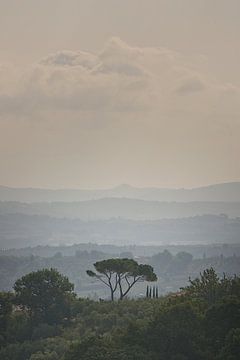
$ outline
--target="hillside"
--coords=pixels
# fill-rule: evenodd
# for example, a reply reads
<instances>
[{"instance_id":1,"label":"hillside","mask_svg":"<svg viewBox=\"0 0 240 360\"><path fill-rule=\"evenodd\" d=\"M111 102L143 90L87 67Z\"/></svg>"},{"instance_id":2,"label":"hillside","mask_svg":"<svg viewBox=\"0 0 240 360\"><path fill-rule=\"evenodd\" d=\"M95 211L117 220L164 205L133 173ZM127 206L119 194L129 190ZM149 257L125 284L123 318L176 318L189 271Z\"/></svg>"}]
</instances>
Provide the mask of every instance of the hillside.
<instances>
[{"instance_id":1,"label":"hillside","mask_svg":"<svg viewBox=\"0 0 240 360\"><path fill-rule=\"evenodd\" d=\"M3 201L36 202L74 202L113 197L137 199L152 201L183 202L203 201L206 202L218 201L223 202L240 202L240 182L229 183L215 184L208 186L190 189L176 189L154 188L139 188L128 185L121 185L117 187L108 189L96 190L68 189L59 189L55 190L49 189L25 188L13 188L2 186L0 186L0 200Z\"/></svg>"},{"instance_id":2,"label":"hillside","mask_svg":"<svg viewBox=\"0 0 240 360\"><path fill-rule=\"evenodd\" d=\"M202 244L211 244L215 243L224 244L236 244L240 243L240 219L231 219L225 216L206 215L180 219L166 219L150 221L137 221L126 219L113 219L89 221L83 221L80 219L64 219L45 216L18 214L2 214L0 217L0 248L19 248L28 246L90 243L124 245L165 245L176 244L181 245Z\"/></svg>"},{"instance_id":3,"label":"hillside","mask_svg":"<svg viewBox=\"0 0 240 360\"><path fill-rule=\"evenodd\" d=\"M12 214L19 213L29 215L45 215L60 218L78 218L86 221L91 220L116 218L120 218L136 220L154 220L166 218L181 218L207 214L211 214L216 215L225 214L232 218L240 217L240 202L167 202L149 201L121 198L107 198L103 199L77 202L60 202L46 203L48 202L30 203L32 204L17 202L0 202L0 214Z\"/></svg>"}]
</instances>

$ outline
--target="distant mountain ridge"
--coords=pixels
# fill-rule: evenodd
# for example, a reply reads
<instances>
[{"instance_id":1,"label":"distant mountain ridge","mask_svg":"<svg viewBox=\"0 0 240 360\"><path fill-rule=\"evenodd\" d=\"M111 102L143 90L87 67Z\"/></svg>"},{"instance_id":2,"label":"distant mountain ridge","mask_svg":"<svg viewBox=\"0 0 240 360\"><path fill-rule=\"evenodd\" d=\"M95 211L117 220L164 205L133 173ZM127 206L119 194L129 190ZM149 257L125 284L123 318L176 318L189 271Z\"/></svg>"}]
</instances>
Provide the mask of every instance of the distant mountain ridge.
<instances>
[{"instance_id":1,"label":"distant mountain ridge","mask_svg":"<svg viewBox=\"0 0 240 360\"><path fill-rule=\"evenodd\" d=\"M198 201L192 202L171 202L149 201L137 199L121 198L104 198L102 199L74 202L40 202L34 203L12 202L0 201L0 214L15 214L38 215L45 215L58 218L81 219L85 221L103 219L101 220L117 218L137 220L152 220L172 218L185 218L200 215L209 214L218 215L225 214L232 218L240 217L240 202L220 202L215 201L209 202L202 202Z\"/></svg>"},{"instance_id":2,"label":"distant mountain ridge","mask_svg":"<svg viewBox=\"0 0 240 360\"><path fill-rule=\"evenodd\" d=\"M240 202L240 182L233 182L229 183L224 183L190 189L170 189L149 187L143 188L139 188L124 184L114 188L93 190L71 189L59 189L55 190L51 189L25 188L13 188L4 186L0 186L0 201L14 201L30 203L37 202L74 202L94 200L105 198L122 198L137 199L149 201L176 202L193 202L197 201L206 202Z\"/></svg>"}]
</instances>

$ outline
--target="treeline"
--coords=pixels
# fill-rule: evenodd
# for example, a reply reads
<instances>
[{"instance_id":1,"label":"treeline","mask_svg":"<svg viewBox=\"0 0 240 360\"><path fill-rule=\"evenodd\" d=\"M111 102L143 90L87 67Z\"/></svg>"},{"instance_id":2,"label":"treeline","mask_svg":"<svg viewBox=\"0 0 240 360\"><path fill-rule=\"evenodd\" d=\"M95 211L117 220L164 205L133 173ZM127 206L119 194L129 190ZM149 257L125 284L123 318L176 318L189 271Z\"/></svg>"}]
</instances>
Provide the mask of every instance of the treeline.
<instances>
[{"instance_id":1,"label":"treeline","mask_svg":"<svg viewBox=\"0 0 240 360\"><path fill-rule=\"evenodd\" d=\"M134 257L130 251L117 254L104 253L96 250L86 251L76 250L75 256L63 256L61 251L57 251L52 257L29 256L25 257L9 256L0 256L0 290L6 291L11 289L15 281L20 277L28 273L39 269L52 267L65 274L69 277L70 281L74 283L76 292L80 295L86 297L105 297L105 292L96 281L89 282L89 279L86 274L86 269L90 269L94 262L111 257L129 258ZM240 274L240 256L232 256L226 257L222 255L214 257L208 257L203 255L201 259L196 259L189 253L185 251L181 251L174 255L167 250L165 250L149 257L143 256L135 258L141 262L146 263L152 266L158 276L158 284L159 294L164 294L170 291L176 291L180 286L185 286L188 280L189 276L195 277L206 268L214 267L218 274L225 273L229 275ZM145 295L146 291L145 287L140 286L133 292L133 296L141 294Z\"/></svg>"},{"instance_id":2,"label":"treeline","mask_svg":"<svg viewBox=\"0 0 240 360\"><path fill-rule=\"evenodd\" d=\"M240 351L240 278L236 276L232 277L223 276L219 278L215 271L211 268L206 270L196 279L190 280L189 284L177 293L158 298L147 298L139 300L127 300L115 302L102 301L96 302L79 298L73 293L73 286L67 278L53 269L46 269L28 274L16 281L13 293L0 293L0 360L194 360L238 360Z\"/></svg>"},{"instance_id":3,"label":"treeline","mask_svg":"<svg viewBox=\"0 0 240 360\"><path fill-rule=\"evenodd\" d=\"M4 248L0 249L0 256L4 255L9 256L26 257L30 256L51 257L60 252L64 256L74 256L78 250L78 252L89 252L95 251L120 257L122 253L131 253L131 256L136 256L140 257L145 256L150 257L167 249L171 254L175 255L179 252L183 251L192 254L194 258L203 258L203 256L210 257L217 257L221 255L228 257L233 255L240 256L240 244L222 244L218 243L212 244L197 244L171 245L167 244L163 245L125 245L101 244L93 243L79 243L71 245L60 245L56 246L46 245L40 245L32 247L31 246L20 248Z\"/></svg>"},{"instance_id":4,"label":"treeline","mask_svg":"<svg viewBox=\"0 0 240 360\"><path fill-rule=\"evenodd\" d=\"M162 252L154 255L148 259L149 263L154 267L157 274L162 277L168 279L172 276L177 276L178 277L182 275L188 276L197 276L200 272L206 268L210 267L214 267L218 273L226 273L230 275L237 274L240 272L240 257L235 255L227 257L222 255L213 257L207 257L204 253L202 258L194 259L191 253L181 251L175 255L171 254L167 249Z\"/></svg>"}]
</instances>

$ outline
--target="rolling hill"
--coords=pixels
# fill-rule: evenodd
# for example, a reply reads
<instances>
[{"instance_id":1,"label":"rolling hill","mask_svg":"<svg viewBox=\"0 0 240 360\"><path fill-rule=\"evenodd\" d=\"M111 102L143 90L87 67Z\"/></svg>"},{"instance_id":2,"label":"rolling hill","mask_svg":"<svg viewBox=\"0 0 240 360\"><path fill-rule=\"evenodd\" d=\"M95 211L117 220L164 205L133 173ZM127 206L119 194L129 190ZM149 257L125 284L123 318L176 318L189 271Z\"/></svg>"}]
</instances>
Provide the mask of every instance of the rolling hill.
<instances>
[{"instance_id":1,"label":"rolling hill","mask_svg":"<svg viewBox=\"0 0 240 360\"><path fill-rule=\"evenodd\" d=\"M149 201L186 202L201 201L240 202L240 182L233 182L231 183L225 183L190 189L175 189L153 188L138 188L127 185L121 185L114 188L102 190L90 190L68 189L60 189L56 190L48 189L26 188L13 188L2 186L0 186L0 200L3 201L36 202L74 202L100 199L103 198L125 198L145 200Z\"/></svg>"}]
</instances>

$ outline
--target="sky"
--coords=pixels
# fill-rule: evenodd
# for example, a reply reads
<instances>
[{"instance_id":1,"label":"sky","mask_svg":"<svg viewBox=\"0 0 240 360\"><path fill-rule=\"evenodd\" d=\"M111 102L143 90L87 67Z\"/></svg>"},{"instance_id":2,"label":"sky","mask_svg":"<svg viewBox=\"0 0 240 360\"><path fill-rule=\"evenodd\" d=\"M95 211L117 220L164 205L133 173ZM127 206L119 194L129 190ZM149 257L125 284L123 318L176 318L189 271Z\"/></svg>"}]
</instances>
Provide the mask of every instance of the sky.
<instances>
[{"instance_id":1,"label":"sky","mask_svg":"<svg viewBox=\"0 0 240 360\"><path fill-rule=\"evenodd\" d=\"M240 21L240 2L235 0L55 0L0 0L0 184L17 187L69 188L104 188L126 183L136 186L179 187L194 187L220 182L240 181L239 155L240 151Z\"/></svg>"}]
</instances>

